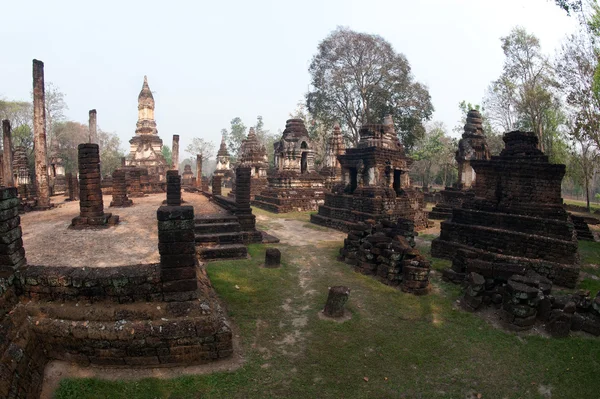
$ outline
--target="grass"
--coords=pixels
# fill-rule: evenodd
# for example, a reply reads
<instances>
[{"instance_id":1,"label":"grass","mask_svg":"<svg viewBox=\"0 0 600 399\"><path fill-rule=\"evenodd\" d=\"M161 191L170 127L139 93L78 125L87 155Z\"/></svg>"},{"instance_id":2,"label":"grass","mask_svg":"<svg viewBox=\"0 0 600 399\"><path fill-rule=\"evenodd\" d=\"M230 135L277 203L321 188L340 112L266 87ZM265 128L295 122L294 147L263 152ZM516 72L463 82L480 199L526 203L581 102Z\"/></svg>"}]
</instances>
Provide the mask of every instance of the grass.
<instances>
[{"instance_id":1,"label":"grass","mask_svg":"<svg viewBox=\"0 0 600 399\"><path fill-rule=\"evenodd\" d=\"M434 279L435 290L428 296L416 297L384 285L372 278L355 273L348 265L335 260L341 242L322 241L319 245L295 247L280 244L284 265L279 269L260 268L264 255L264 245L250 245L251 259L209 263L208 270L212 283L226 305L232 320L238 327L246 362L240 369L226 373L186 377L169 380L146 379L138 381L103 381L95 379L68 379L61 382L56 398L327 398L464 398L472 393L483 398L544 398L539 392L540 386L550 387L554 398L596 398L600 389L600 342L597 338L576 336L565 339L549 339L534 335L517 335L496 329L476 315L455 309L453 304L460 294L460 287ZM352 289L347 307L353 318L341 324L319 319L318 313L325 302L328 286L345 285ZM587 262L600 256L600 243L582 244L582 256ZM434 269L449 266L448 261L432 260ZM597 281L585 279L581 287L598 287ZM420 245L426 257L430 246ZM326 240L327 234L314 230ZM307 220L307 213L303 216L298 220Z\"/></svg>"},{"instance_id":2,"label":"grass","mask_svg":"<svg viewBox=\"0 0 600 399\"><path fill-rule=\"evenodd\" d=\"M584 201L568 199L564 199L564 204L574 205L586 207L588 202ZM590 202L590 208L592 212L593 212L600 209L600 204L592 202Z\"/></svg>"}]
</instances>

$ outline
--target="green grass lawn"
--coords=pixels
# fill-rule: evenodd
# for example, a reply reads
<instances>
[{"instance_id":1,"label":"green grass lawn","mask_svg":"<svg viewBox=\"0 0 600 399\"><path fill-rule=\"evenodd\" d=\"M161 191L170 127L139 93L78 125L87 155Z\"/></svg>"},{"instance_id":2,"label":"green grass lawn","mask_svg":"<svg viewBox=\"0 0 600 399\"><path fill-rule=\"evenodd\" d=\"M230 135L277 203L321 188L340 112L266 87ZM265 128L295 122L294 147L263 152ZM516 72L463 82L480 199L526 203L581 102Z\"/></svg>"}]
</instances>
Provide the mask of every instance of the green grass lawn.
<instances>
[{"instance_id":1,"label":"green grass lawn","mask_svg":"<svg viewBox=\"0 0 600 399\"><path fill-rule=\"evenodd\" d=\"M279 269L260 269L264 256L265 245L250 245L251 259L209 263L208 270L211 280L239 331L242 349L246 360L242 367L234 371L166 380L146 379L138 381L114 382L95 379L68 379L61 382L56 398L350 398L476 398L478 393L483 398L545 398L541 393L550 388L553 398L597 398L600 394L600 338L575 336L565 339L549 339L534 335L518 335L496 329L476 315L455 309L454 304L460 294L460 288L433 278L434 290L429 296L416 297L384 285L372 278L355 273L350 266L335 260L341 242L322 241L319 245L295 247L280 244L284 265ZM328 286L345 285L352 289L347 306L353 317L342 324L318 318L318 314L325 302ZM588 263L600 256L600 243L586 243L582 248L582 256ZM434 260L433 269L440 269L449 265L448 261ZM418 246L427 256L429 246L424 244ZM293 217L307 222L306 214ZM327 233L315 229L315 233L327 237Z\"/></svg>"},{"instance_id":2,"label":"green grass lawn","mask_svg":"<svg viewBox=\"0 0 600 399\"><path fill-rule=\"evenodd\" d=\"M588 202L584 201L568 199L564 199L564 204L574 205L586 207ZM590 208L592 212L596 211L596 210L600 209L600 204L596 203L590 201Z\"/></svg>"}]
</instances>

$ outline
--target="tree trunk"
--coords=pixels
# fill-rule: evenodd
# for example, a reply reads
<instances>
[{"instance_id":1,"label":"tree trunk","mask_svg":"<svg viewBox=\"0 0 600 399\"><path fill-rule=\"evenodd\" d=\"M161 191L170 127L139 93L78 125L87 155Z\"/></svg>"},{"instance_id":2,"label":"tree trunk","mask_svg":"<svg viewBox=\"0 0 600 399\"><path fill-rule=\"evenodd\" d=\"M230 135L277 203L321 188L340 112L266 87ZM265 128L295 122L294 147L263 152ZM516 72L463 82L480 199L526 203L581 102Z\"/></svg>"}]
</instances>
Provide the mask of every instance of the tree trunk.
<instances>
[{"instance_id":1,"label":"tree trunk","mask_svg":"<svg viewBox=\"0 0 600 399\"><path fill-rule=\"evenodd\" d=\"M334 318L342 317L344 314L344 306L347 302L350 290L348 287L342 286L335 286L329 288L329 292L327 300L325 307L323 311L326 316Z\"/></svg>"},{"instance_id":2,"label":"tree trunk","mask_svg":"<svg viewBox=\"0 0 600 399\"><path fill-rule=\"evenodd\" d=\"M587 207L587 211L590 212L591 212L590 204L589 187L589 180L590 180L586 172L585 177L585 185L586 193Z\"/></svg>"}]
</instances>

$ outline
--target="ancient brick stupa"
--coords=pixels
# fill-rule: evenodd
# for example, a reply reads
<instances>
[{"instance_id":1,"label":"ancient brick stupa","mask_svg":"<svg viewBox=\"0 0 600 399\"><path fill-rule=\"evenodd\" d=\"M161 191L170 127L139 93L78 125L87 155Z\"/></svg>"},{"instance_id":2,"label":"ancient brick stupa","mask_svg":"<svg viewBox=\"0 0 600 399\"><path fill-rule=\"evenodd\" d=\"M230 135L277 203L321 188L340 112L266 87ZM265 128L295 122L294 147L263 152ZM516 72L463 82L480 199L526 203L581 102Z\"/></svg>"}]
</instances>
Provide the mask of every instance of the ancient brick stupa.
<instances>
[{"instance_id":1,"label":"ancient brick stupa","mask_svg":"<svg viewBox=\"0 0 600 399\"><path fill-rule=\"evenodd\" d=\"M342 183L342 169L337 156L345 154L346 149L339 124L336 123L333 128L333 132L327 142L323 168L318 172L325 177L325 187L330 190L336 184Z\"/></svg>"},{"instance_id":2,"label":"ancient brick stupa","mask_svg":"<svg viewBox=\"0 0 600 399\"><path fill-rule=\"evenodd\" d=\"M250 129L247 139L243 140L239 153L239 158L238 167L249 167L251 172L251 186L250 199L253 200L256 194L258 194L268 185L267 178L268 161L266 149L261 143L256 135L254 128L250 128ZM231 191L228 195L230 197L235 197L235 181Z\"/></svg>"},{"instance_id":3,"label":"ancient brick stupa","mask_svg":"<svg viewBox=\"0 0 600 399\"><path fill-rule=\"evenodd\" d=\"M475 181L476 173L471 165L471 161L476 160L490 160L490 155L485 136L483 131L481 114L476 110L470 110L467 115L467 119L455 158L458 165L458 182L452 187L447 187L441 193L442 200L435 206L429 214L429 218L443 220L449 218L452 214L452 209L460 206L467 196L471 195L471 188Z\"/></svg>"},{"instance_id":4,"label":"ancient brick stupa","mask_svg":"<svg viewBox=\"0 0 600 399\"><path fill-rule=\"evenodd\" d=\"M154 114L155 103L152 93L149 88L146 75L144 81L142 89L138 97L138 120L136 127L135 135L130 141L130 153L126 160L126 165L147 169L150 182L165 181L165 173L168 168L166 161L162 153L162 147L163 143L158 134Z\"/></svg>"},{"instance_id":5,"label":"ancient brick stupa","mask_svg":"<svg viewBox=\"0 0 600 399\"><path fill-rule=\"evenodd\" d=\"M366 124L360 130L360 140L357 147L347 149L345 154L337 156L342 168L343 186L338 187L331 193L325 193L325 204L319 207L318 215L311 215L311 222L349 232L355 222L373 220L377 222L383 220L397 221L399 217L413 221L416 230L427 227L427 214L424 210L424 195L411 187L408 172L413 161L405 155L404 149L395 132L392 118L388 115L383 124Z\"/></svg>"},{"instance_id":6,"label":"ancient brick stupa","mask_svg":"<svg viewBox=\"0 0 600 399\"><path fill-rule=\"evenodd\" d=\"M194 175L192 171L191 164L186 164L184 167L184 173L183 171L181 182L182 186L191 186L195 183L194 179Z\"/></svg>"},{"instance_id":7,"label":"ancient brick stupa","mask_svg":"<svg viewBox=\"0 0 600 399\"><path fill-rule=\"evenodd\" d=\"M280 140L274 144L274 157L276 172L268 176L268 186L255 196L254 205L273 212L280 213L295 211L301 211L316 210L324 200L324 178L314 170L314 150L304 123L301 119L288 119L286 123L286 127Z\"/></svg>"},{"instance_id":8,"label":"ancient brick stupa","mask_svg":"<svg viewBox=\"0 0 600 399\"><path fill-rule=\"evenodd\" d=\"M221 177L221 183L227 187L231 187L232 181L234 177L234 173L231 169L230 160L230 155L227 149L225 141L225 137L223 136L216 158L216 168L212 175Z\"/></svg>"},{"instance_id":9,"label":"ancient brick stupa","mask_svg":"<svg viewBox=\"0 0 600 399\"><path fill-rule=\"evenodd\" d=\"M487 278L507 280L512 274L524 274L530 270L550 279L559 286L574 287L579 273L579 259L576 235L573 224L563 206L561 195L561 182L565 172L565 165L550 164L547 157L537 148L538 138L534 133L517 131L504 134L505 147L499 156L494 156L489 160L474 160L470 162L477 176L473 189L473 196L465 199L461 208L453 208L451 220L442 222L440 237L432 241L432 256L452 259L452 269L444 272L446 278L455 281L463 280L468 272L476 272Z\"/></svg>"}]
</instances>

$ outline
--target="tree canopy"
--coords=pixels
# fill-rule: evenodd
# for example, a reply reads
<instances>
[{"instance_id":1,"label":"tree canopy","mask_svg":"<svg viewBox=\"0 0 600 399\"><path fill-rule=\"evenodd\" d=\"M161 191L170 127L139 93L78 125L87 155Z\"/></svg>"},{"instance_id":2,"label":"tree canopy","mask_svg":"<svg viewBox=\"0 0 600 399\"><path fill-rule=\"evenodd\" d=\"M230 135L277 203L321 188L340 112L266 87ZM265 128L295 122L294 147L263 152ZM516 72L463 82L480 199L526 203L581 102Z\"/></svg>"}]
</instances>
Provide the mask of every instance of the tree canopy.
<instances>
[{"instance_id":1,"label":"tree canopy","mask_svg":"<svg viewBox=\"0 0 600 399\"><path fill-rule=\"evenodd\" d=\"M313 58L309 68L312 88L307 94L306 99L307 108L314 118L324 122L329 129L336 120L347 133L347 137L354 146L358 142L360 125L368 123L381 123L383 117L389 114L393 116L397 132L408 149L424 134L423 122L431 117L433 108L427 87L414 80L409 62L403 54L397 53L389 42L377 35L356 32L340 26L319 44L317 53Z\"/></svg>"}]
</instances>

